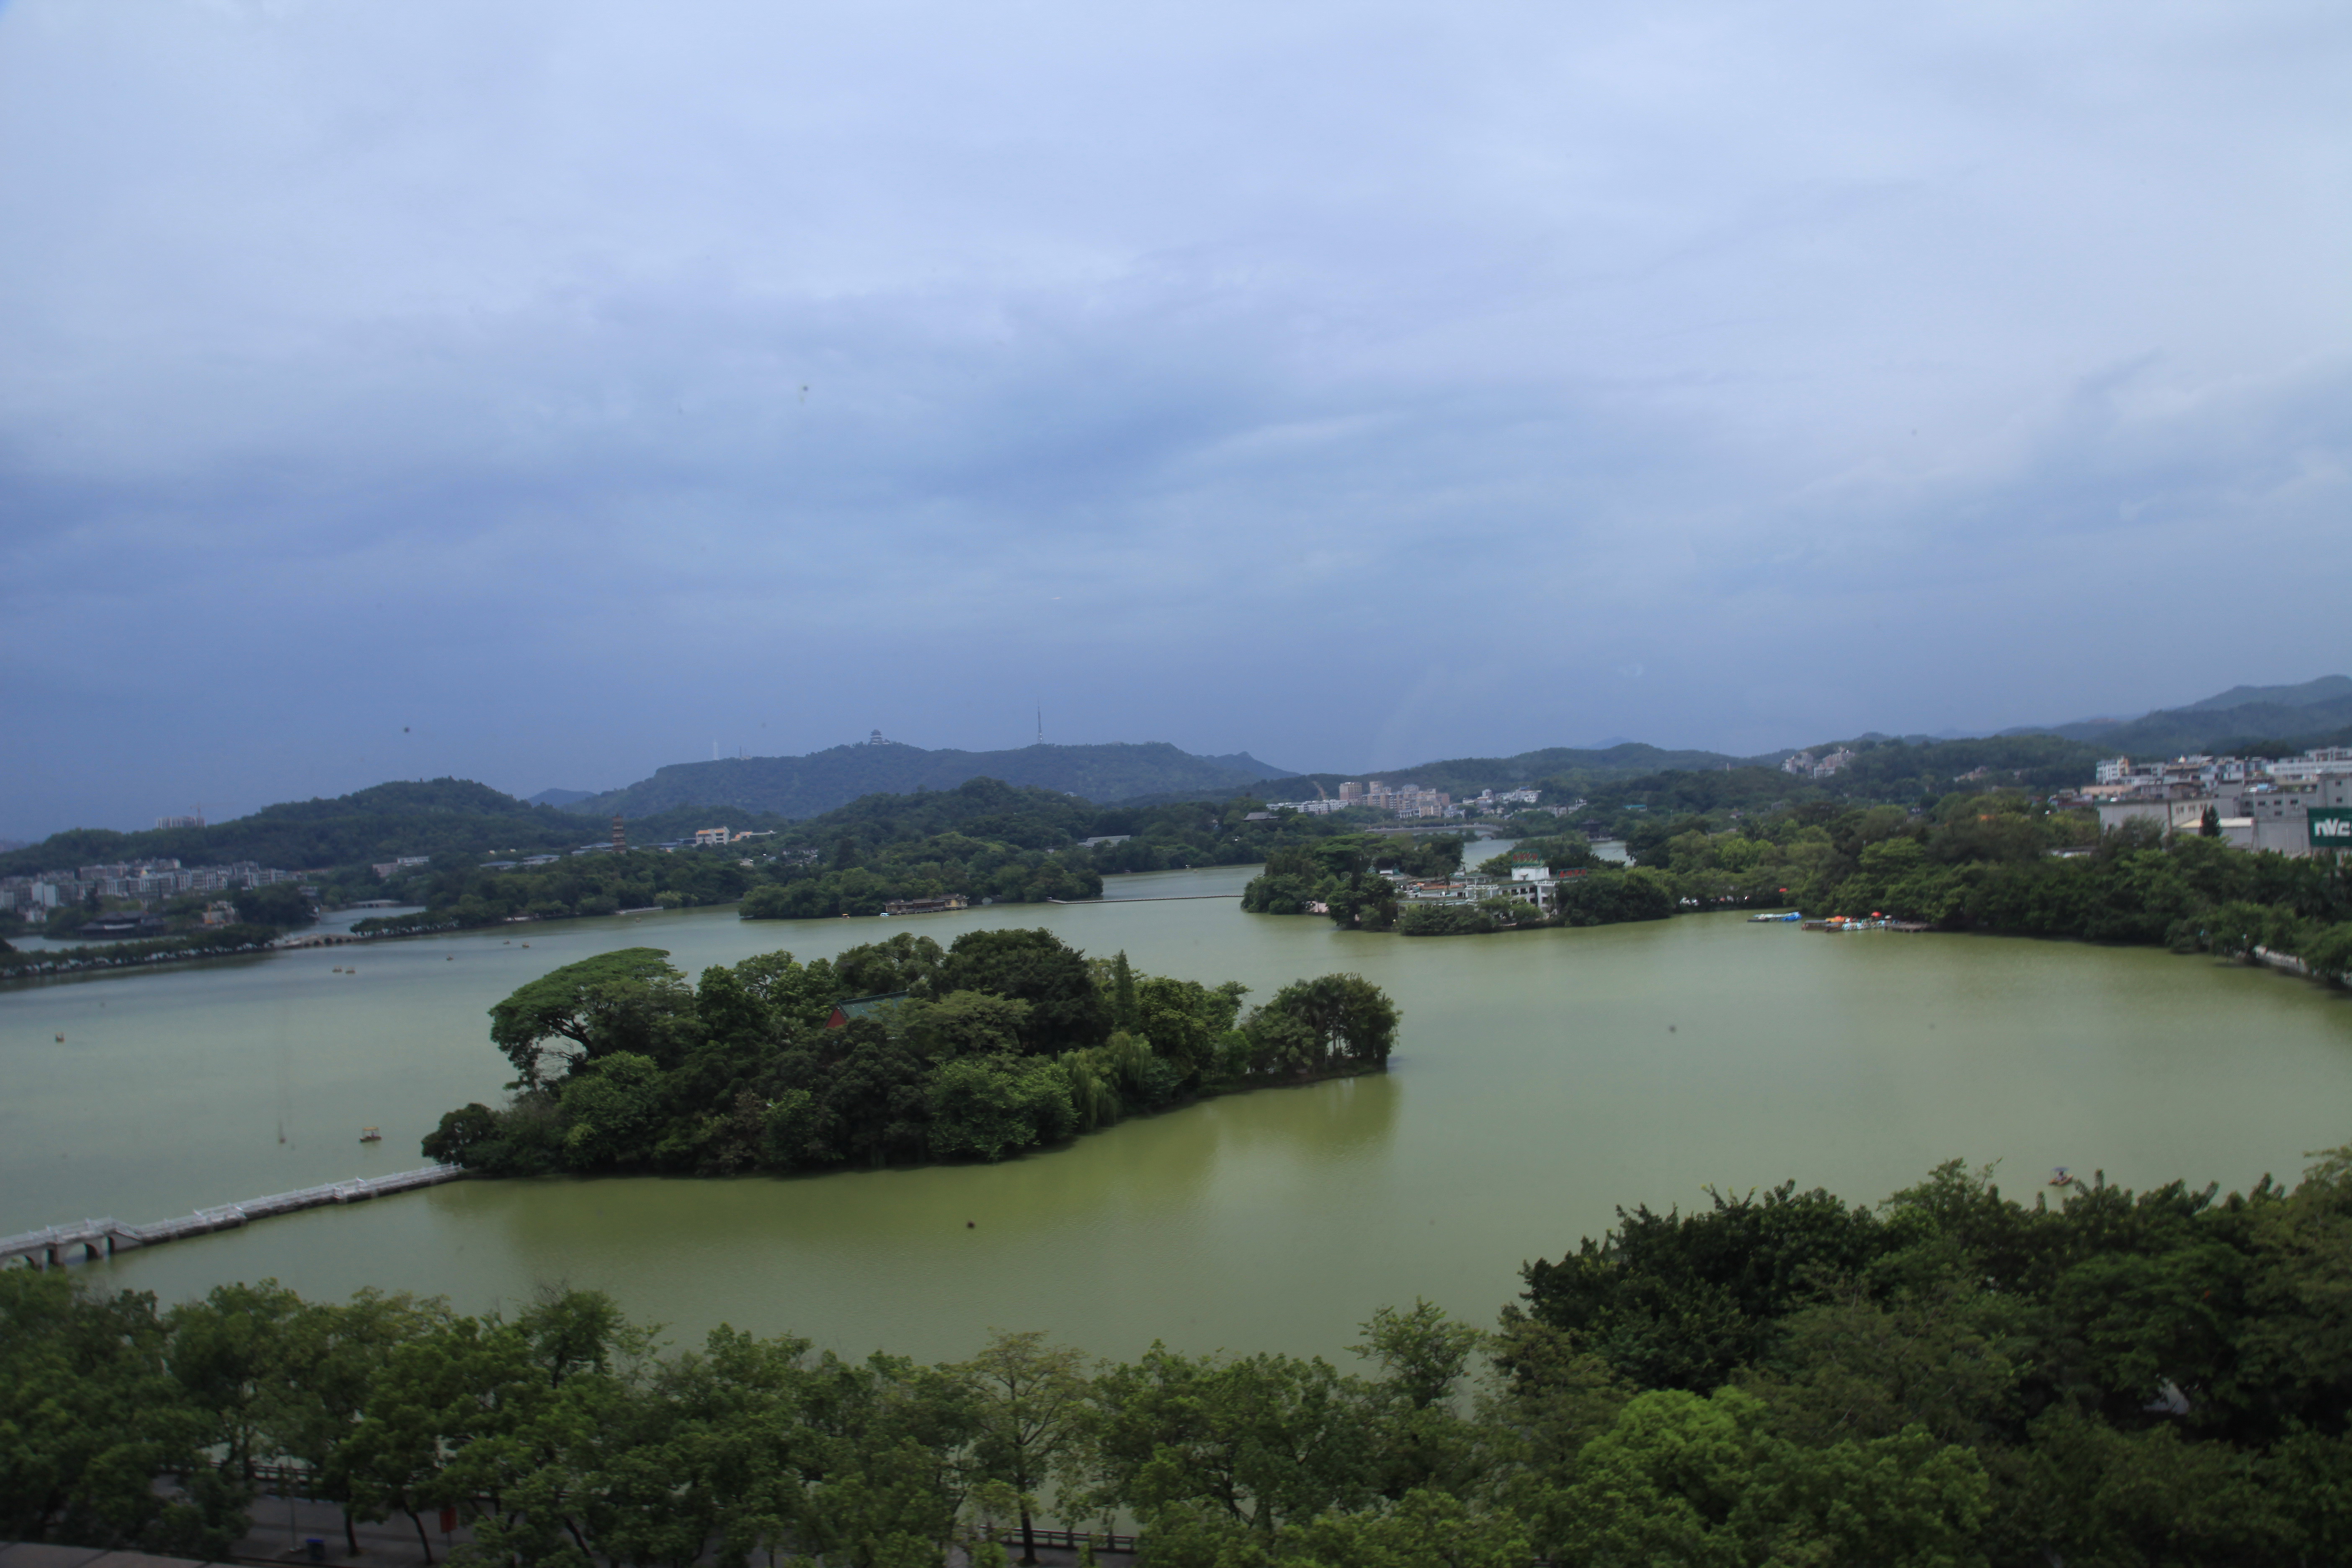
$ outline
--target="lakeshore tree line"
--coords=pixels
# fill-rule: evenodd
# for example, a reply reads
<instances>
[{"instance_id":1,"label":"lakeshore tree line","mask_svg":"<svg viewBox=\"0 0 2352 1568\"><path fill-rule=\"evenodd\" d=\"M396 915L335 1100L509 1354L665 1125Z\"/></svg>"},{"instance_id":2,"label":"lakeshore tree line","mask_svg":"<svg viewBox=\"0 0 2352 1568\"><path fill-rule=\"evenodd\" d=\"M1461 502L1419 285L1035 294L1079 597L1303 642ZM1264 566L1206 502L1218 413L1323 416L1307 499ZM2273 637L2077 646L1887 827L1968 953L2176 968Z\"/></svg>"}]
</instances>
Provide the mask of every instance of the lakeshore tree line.
<instances>
[{"instance_id":1,"label":"lakeshore tree line","mask_svg":"<svg viewBox=\"0 0 2352 1568\"><path fill-rule=\"evenodd\" d=\"M669 1347L594 1292L550 1291L521 1310L469 1315L399 1293L312 1303L266 1279L161 1310L152 1294L84 1291L64 1271L0 1271L0 1529L11 1539L220 1557L246 1530L264 1465L289 1465L352 1521L410 1521L429 1554L436 1510L455 1509L469 1537L454 1554L463 1563L669 1568L802 1561L873 1568L1006 1561L1039 1522L1095 1531L1116 1512L1136 1522L1150 1568L1526 1568L1529 1564L1863 1568L2342 1564L2352 1561L2352 1151L2334 1151L2292 1188L2268 1181L2226 1197L2176 1183L2139 1194L2094 1182L2021 1204L1956 1161L1874 1206L1788 1185L1661 1214L1642 1206L1560 1258L1527 1266L1523 1294L1485 1331L1424 1304L1377 1312L1343 1363L1271 1352L1192 1354L1156 1344L1132 1362L1097 1362L1034 1333L996 1333L971 1360L930 1366L883 1352L859 1362L721 1326L693 1347Z\"/></svg>"},{"instance_id":2,"label":"lakeshore tree line","mask_svg":"<svg viewBox=\"0 0 2352 1568\"><path fill-rule=\"evenodd\" d=\"M397 780L331 799L281 802L226 822L130 832L79 827L0 852L0 877L160 857L204 866L246 860L295 868L333 905L386 892L371 866L425 855L441 869L489 858L560 854L604 840L610 810L625 811L634 844L674 842L709 826L774 830L796 850L828 843L830 819L858 805L952 795L955 771L984 764L982 756L893 745L846 747L803 759L754 759L670 767L640 785L565 808L529 803L467 779ZM1814 747L1845 753L1844 766L1828 778L1791 775L1778 766L1785 752L1748 758L1626 743L1594 751L1550 748L1505 757L1437 759L1391 775L1467 799L1481 791L1536 787L1551 805L1581 800L1591 819L1622 838L1643 813L1765 811L1804 805L1930 801L1958 780L1983 779L2041 795L2085 784L2100 757L2201 752L2273 757L2352 740L2346 679L2335 676L2291 689L2236 689L2215 699L2122 725L2094 724L1969 739L1866 735ZM1162 745L1040 748L1000 756L1032 788L1023 794L1088 813L1151 813L1168 805L1204 803L1207 821L1244 821L1253 794L1325 795L1343 781L1334 773L1202 787L1204 778L1265 771L1250 757L1193 758ZM1220 835L1102 820L1068 836L1135 834L1131 869L1232 862L1202 858ZM756 777L814 764L832 776L815 792L757 787ZM16 911L0 911L0 939L14 934Z\"/></svg>"},{"instance_id":3,"label":"lakeshore tree line","mask_svg":"<svg viewBox=\"0 0 2352 1568\"><path fill-rule=\"evenodd\" d=\"M567 856L541 866L492 869L470 857L447 856L394 879L391 892L425 907L421 913L362 921L362 931L436 930L657 907L738 903L747 920L877 915L892 900L961 896L972 902L1038 902L1100 898L1106 875L1195 867L1258 864L1273 847L1349 832L1352 824L1292 814L1251 823L1263 803L1248 799L1106 807L1055 792L976 778L950 790L867 797L806 822L772 822L772 836L720 847ZM744 813L707 813L715 826ZM1087 847L1087 838L1125 840Z\"/></svg>"},{"instance_id":4,"label":"lakeshore tree line","mask_svg":"<svg viewBox=\"0 0 2352 1568\"><path fill-rule=\"evenodd\" d=\"M0 940L0 979L134 968L195 958L228 956L264 951L284 934L283 926L241 922L212 927L195 927L178 933L146 940L99 942L61 949L19 950Z\"/></svg>"},{"instance_id":5,"label":"lakeshore tree line","mask_svg":"<svg viewBox=\"0 0 2352 1568\"><path fill-rule=\"evenodd\" d=\"M1383 865L1418 875L1447 875L1445 839L1423 847L1418 866L1358 835L1275 850L1244 895L1244 910L1297 914L1318 903L1341 926L1431 935L1666 918L1681 910L1798 907L1813 915L1889 916L1937 928L2151 945L2242 958L2260 949L2301 957L2315 976L2341 984L2352 972L2352 873L2336 856L2291 857L2231 849L2212 833L2167 833L2136 823L2102 834L2091 812L2053 808L2017 790L1950 795L1927 806L1809 805L1750 817L1687 813L1639 822L1627 841L1633 867L1605 866L1575 837L1522 841L1564 878L1543 910L1500 897L1465 907L1401 904ZM1507 876L1507 858L1497 856L1481 869Z\"/></svg>"},{"instance_id":6,"label":"lakeshore tree line","mask_svg":"<svg viewBox=\"0 0 2352 1568\"><path fill-rule=\"evenodd\" d=\"M2053 807L2023 787L1975 788L1901 805L1837 801L1772 769L1681 771L1627 780L1570 820L1520 812L1502 831L1549 835L1518 841L1568 877L1541 910L1512 899L1441 907L1400 902L1382 869L1444 876L1462 864L1459 838L1369 832L1365 815L1267 814L1255 799L1104 807L1057 793L976 778L950 790L862 798L814 820L772 823L772 836L722 847L564 855L538 865L486 865L475 850L437 851L428 864L329 891L390 895L423 905L421 912L361 921L361 933L396 934L658 908L733 904L751 919L877 914L889 900L945 896L1013 903L1099 897L1108 875L1187 866L1263 864L1244 904L1253 912L1299 913L1319 904L1339 925L1428 936L1652 919L1711 909L1800 907L1811 913L1885 914L1948 929L2149 943L2238 954L2261 948L2303 956L2322 977L2341 978L2352 962L2352 892L2336 862L2229 851L2217 839L2129 827L2101 837L2092 812ZM254 931L194 932L151 949L118 945L79 955L0 954L0 973L153 962L255 946ZM457 836L470 787L441 780L431 785L383 786L379 843L392 843L395 819ZM1867 746L1855 766L1875 789L1914 785L1935 747ZM295 824L352 837L373 817L356 807ZM1622 868L1592 858L1591 833L1622 836L1635 864ZM498 819L528 847L553 827L535 809ZM299 923L307 909L244 907L239 914L255 925ZM2023 764L2046 737L2003 742L2000 756ZM747 814L722 808L701 815L730 823ZM247 893L293 898L285 884Z\"/></svg>"},{"instance_id":7,"label":"lakeshore tree line","mask_svg":"<svg viewBox=\"0 0 2352 1568\"><path fill-rule=\"evenodd\" d=\"M1383 1067L1394 1046L1399 1014L1380 988L1349 973L1297 981L1244 1014L1245 987L1137 973L1123 954L1092 961L1044 930L968 931L948 946L908 932L805 963L781 951L706 969L691 983L656 949L625 949L562 967L523 986L491 1009L491 1039L517 1071L506 1106L468 1105L446 1114L423 1144L425 1154L496 1174L627 1171L724 1173L975 1158L992 1161L1173 1103L1251 1085L1300 1082Z\"/></svg>"},{"instance_id":8,"label":"lakeshore tree line","mask_svg":"<svg viewBox=\"0 0 2352 1568\"><path fill-rule=\"evenodd\" d=\"M279 882L230 890L225 895L236 919L226 924L204 925L207 905L225 896L219 893L191 893L166 900L154 911L164 922L163 934L131 940L97 941L64 948L20 951L0 939L0 976L10 977L132 968L194 958L233 955L261 951L292 928L312 921L309 900L292 883ZM95 897L52 912L39 934L70 940L85 924L104 912L104 900Z\"/></svg>"}]
</instances>

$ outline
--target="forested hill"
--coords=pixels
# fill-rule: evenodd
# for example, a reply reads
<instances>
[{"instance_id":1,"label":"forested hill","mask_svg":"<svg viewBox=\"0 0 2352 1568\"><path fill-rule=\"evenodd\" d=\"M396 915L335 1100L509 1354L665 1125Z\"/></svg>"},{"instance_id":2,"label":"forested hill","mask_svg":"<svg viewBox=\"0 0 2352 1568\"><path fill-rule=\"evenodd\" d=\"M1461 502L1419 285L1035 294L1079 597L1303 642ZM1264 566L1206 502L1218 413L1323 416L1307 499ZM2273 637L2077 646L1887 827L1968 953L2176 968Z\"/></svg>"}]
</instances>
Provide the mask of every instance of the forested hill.
<instances>
[{"instance_id":1,"label":"forested hill","mask_svg":"<svg viewBox=\"0 0 2352 1568\"><path fill-rule=\"evenodd\" d=\"M1003 752L937 751L891 742L840 746L803 756L743 758L671 764L635 784L570 804L565 809L583 815L635 818L682 806L730 806L795 818L812 817L868 795L950 790L977 776L1075 795L1097 803L1192 791L1237 791L1284 773L1242 752L1222 757L1197 757L1166 742L1033 746Z\"/></svg>"},{"instance_id":2,"label":"forested hill","mask_svg":"<svg viewBox=\"0 0 2352 1568\"><path fill-rule=\"evenodd\" d=\"M2167 756L2198 752L2294 752L2316 745L2341 742L2346 729L2352 726L2352 695L2306 703L2255 702L2219 709L2200 707L2154 712L2085 737L2105 754Z\"/></svg>"},{"instance_id":3,"label":"forested hill","mask_svg":"<svg viewBox=\"0 0 2352 1568\"><path fill-rule=\"evenodd\" d=\"M2352 676L2333 675L2297 684L2263 687L2242 685L2217 695L2184 706L2189 710L2224 710L2257 704L2267 704L2299 708L2352 699Z\"/></svg>"},{"instance_id":4,"label":"forested hill","mask_svg":"<svg viewBox=\"0 0 2352 1568\"><path fill-rule=\"evenodd\" d=\"M99 863L174 858L190 866L250 861L288 870L335 867L453 850L545 852L576 846L596 836L578 818L547 806L530 805L479 783L446 777L428 782L394 781L335 798L275 804L244 817L206 826L124 832L76 828L0 857L0 875L31 874Z\"/></svg>"},{"instance_id":5,"label":"forested hill","mask_svg":"<svg viewBox=\"0 0 2352 1568\"><path fill-rule=\"evenodd\" d=\"M1446 792L1459 798L1490 788L1500 791L1532 785L1558 788L1579 786L1590 781L1675 771L1719 770L1743 761L1777 761L1787 752L1773 752L1769 759L1740 759L1716 752L1664 749L1644 743L1626 742L1602 749L1548 748L1501 757L1446 759L1407 767L1292 775L1284 781L1284 789L1312 796L1318 784L1334 794L1339 782L1377 777L1392 785L1411 784Z\"/></svg>"},{"instance_id":6,"label":"forested hill","mask_svg":"<svg viewBox=\"0 0 2352 1568\"><path fill-rule=\"evenodd\" d=\"M2022 727L2003 731L2003 735L2048 734L2094 744L2103 755L2158 755L2251 751L2260 753L2299 751L2312 746L2343 742L2343 731L2352 725L2352 678L2336 674L2294 685L2257 687L2242 685L2176 709L2156 710L2127 721L2087 720L2056 725Z\"/></svg>"}]
</instances>

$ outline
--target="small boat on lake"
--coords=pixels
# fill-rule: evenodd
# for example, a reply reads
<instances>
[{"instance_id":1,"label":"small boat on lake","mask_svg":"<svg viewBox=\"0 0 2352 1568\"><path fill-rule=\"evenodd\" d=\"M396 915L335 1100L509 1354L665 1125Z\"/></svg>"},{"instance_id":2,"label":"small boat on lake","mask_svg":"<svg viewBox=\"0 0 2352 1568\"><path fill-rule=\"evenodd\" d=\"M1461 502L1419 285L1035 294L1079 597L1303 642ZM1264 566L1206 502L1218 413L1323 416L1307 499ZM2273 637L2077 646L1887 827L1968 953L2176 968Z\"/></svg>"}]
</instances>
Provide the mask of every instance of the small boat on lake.
<instances>
[{"instance_id":1,"label":"small boat on lake","mask_svg":"<svg viewBox=\"0 0 2352 1568\"><path fill-rule=\"evenodd\" d=\"M1802 919L1801 910L1785 912L1751 914L1748 918L1748 923L1783 923L1799 921Z\"/></svg>"},{"instance_id":2,"label":"small boat on lake","mask_svg":"<svg viewBox=\"0 0 2352 1568\"><path fill-rule=\"evenodd\" d=\"M363 1127L360 1141L363 1143L370 1143L383 1141L379 1128L373 1126Z\"/></svg>"}]
</instances>

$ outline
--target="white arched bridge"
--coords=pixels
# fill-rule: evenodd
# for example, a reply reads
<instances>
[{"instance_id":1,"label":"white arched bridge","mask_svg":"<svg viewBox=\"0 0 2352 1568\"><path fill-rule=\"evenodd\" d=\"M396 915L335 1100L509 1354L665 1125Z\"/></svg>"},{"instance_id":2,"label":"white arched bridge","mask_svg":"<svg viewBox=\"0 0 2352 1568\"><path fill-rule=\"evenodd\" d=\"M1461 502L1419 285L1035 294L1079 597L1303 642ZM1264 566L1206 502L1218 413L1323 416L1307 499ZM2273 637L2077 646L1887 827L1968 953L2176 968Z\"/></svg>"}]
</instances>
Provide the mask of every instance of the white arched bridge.
<instances>
[{"instance_id":1,"label":"white arched bridge","mask_svg":"<svg viewBox=\"0 0 2352 1568\"><path fill-rule=\"evenodd\" d=\"M130 1225L107 1216L0 1237L0 1262L21 1258L43 1268L77 1259L95 1259L133 1248L240 1226L251 1220L325 1205L348 1204L455 1180L467 1173L457 1165L437 1164L405 1172L328 1184L253 1200L199 1210L188 1215L147 1225Z\"/></svg>"}]
</instances>

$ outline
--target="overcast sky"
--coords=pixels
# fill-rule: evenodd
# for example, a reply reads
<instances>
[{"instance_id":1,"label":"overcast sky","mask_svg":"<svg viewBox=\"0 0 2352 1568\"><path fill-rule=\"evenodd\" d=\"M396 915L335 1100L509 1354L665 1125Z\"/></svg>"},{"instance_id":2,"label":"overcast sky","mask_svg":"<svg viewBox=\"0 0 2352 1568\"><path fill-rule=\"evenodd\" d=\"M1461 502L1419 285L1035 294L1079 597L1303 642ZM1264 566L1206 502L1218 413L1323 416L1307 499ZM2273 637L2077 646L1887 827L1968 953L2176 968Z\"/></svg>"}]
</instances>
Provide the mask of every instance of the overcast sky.
<instances>
[{"instance_id":1,"label":"overcast sky","mask_svg":"<svg viewBox=\"0 0 2352 1568\"><path fill-rule=\"evenodd\" d=\"M0 833L23 837L453 773L515 791L613 786L697 755L804 752L866 735L982 749L1049 741L1153 740L1335 770L1628 737L1746 752L1856 733L2053 721L2352 668L2352 9L2341 2L2185 4L1167 5L19 0L0 9Z\"/></svg>"}]
</instances>

